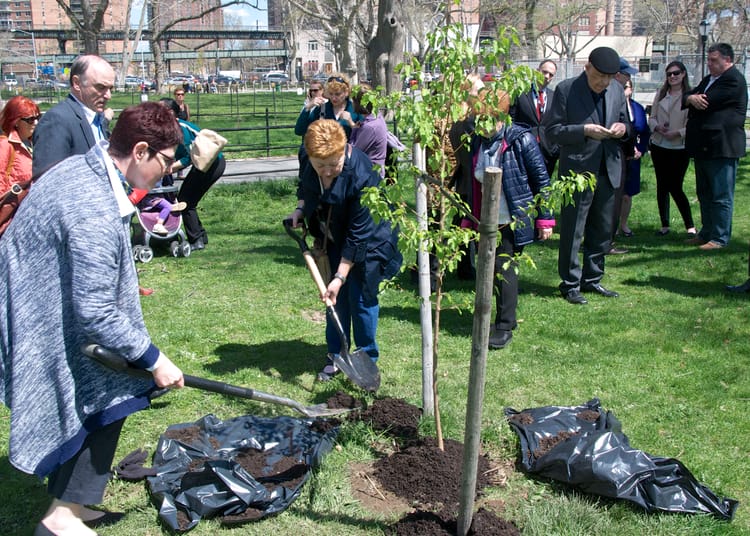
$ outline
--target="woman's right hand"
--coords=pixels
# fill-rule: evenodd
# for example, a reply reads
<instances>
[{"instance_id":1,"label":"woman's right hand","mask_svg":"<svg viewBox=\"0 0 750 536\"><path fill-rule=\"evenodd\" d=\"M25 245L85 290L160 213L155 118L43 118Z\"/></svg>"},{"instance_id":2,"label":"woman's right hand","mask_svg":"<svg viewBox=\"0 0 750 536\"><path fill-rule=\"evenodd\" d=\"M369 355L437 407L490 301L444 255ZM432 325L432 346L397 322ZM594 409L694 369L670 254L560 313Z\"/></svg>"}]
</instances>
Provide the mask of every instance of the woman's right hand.
<instances>
[{"instance_id":1,"label":"woman's right hand","mask_svg":"<svg viewBox=\"0 0 750 536\"><path fill-rule=\"evenodd\" d=\"M291 220L292 224L292 228L297 228L301 222L303 222L304 218L304 214L300 208L296 208L294 211L287 216L287 219Z\"/></svg>"},{"instance_id":2,"label":"woman's right hand","mask_svg":"<svg viewBox=\"0 0 750 536\"><path fill-rule=\"evenodd\" d=\"M180 388L184 387L184 377L180 368L175 365L167 356L161 353L157 361L156 366L152 372L153 377L156 384L159 388Z\"/></svg>"}]
</instances>

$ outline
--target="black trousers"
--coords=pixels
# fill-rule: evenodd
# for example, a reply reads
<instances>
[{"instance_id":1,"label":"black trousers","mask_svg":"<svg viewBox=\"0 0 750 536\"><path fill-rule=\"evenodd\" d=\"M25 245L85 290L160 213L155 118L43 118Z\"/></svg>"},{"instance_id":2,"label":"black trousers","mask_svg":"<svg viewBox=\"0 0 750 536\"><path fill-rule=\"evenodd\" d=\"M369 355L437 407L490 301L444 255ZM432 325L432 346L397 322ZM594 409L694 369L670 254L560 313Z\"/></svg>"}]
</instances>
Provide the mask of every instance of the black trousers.
<instances>
[{"instance_id":1,"label":"black trousers","mask_svg":"<svg viewBox=\"0 0 750 536\"><path fill-rule=\"evenodd\" d=\"M185 178L178 195L178 201L184 202L188 205L182 214L188 240L191 244L200 238L207 244L207 234L198 215L197 208L198 203L218 179L224 174L226 162L223 156L217 159L205 173L193 167Z\"/></svg>"},{"instance_id":2,"label":"black trousers","mask_svg":"<svg viewBox=\"0 0 750 536\"><path fill-rule=\"evenodd\" d=\"M496 314L495 321L496 329L509 331L515 329L517 325L516 315L518 300L518 264L514 256L523 252L524 246L515 246L515 237L510 225L504 225L500 227L501 241L496 252L495 265L495 278L494 282L496 303Z\"/></svg>"},{"instance_id":3,"label":"black trousers","mask_svg":"<svg viewBox=\"0 0 750 536\"><path fill-rule=\"evenodd\" d=\"M674 201L682 217L686 230L695 226L689 201L683 190L684 178L689 165L690 158L686 149L667 149L652 144L650 150L656 178L656 197L662 227L670 227L669 211L670 207L670 195Z\"/></svg>"},{"instance_id":4,"label":"black trousers","mask_svg":"<svg viewBox=\"0 0 750 536\"><path fill-rule=\"evenodd\" d=\"M48 477L48 493L59 500L84 505L94 505L102 502L106 486L110 478L112 464L120 434L125 419L121 419L101 429L91 432L86 438L80 450L70 459L54 471Z\"/></svg>"},{"instance_id":5,"label":"black trousers","mask_svg":"<svg viewBox=\"0 0 750 536\"><path fill-rule=\"evenodd\" d=\"M615 191L606 175L600 174L597 178L597 184L594 191L589 190L573 193L573 203L560 208L560 237L558 261L558 272L562 281L559 286L561 292L566 293L574 289L599 283L604 275L605 256L611 245L615 196ZM581 263L578 256L581 249L583 249L583 258Z\"/></svg>"}]
</instances>

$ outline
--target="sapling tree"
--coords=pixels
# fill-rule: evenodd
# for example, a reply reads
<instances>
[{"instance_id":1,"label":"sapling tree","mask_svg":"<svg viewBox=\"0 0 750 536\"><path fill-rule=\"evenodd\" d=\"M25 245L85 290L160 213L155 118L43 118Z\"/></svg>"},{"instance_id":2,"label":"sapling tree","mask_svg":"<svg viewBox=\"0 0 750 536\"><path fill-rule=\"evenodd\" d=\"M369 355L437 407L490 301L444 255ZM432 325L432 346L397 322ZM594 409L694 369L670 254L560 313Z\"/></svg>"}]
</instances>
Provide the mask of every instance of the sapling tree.
<instances>
[{"instance_id":1,"label":"sapling tree","mask_svg":"<svg viewBox=\"0 0 750 536\"><path fill-rule=\"evenodd\" d=\"M497 109L497 91L486 91L483 108L476 105L476 91L482 84L478 72L494 73L493 80L485 83L503 91L513 100L531 88L532 83L540 81L541 74L526 66L513 66L509 61L511 49L519 43L515 29L501 29L495 39L487 41L477 51L460 23L436 29L429 39L429 53L423 62L442 75L428 86L381 96L374 91L363 99L392 112L403 140L412 142L412 159L400 158L397 175L384 187L368 189L363 195L363 202L369 206L375 219L386 218L399 227L400 247L406 261L404 268L413 268L409 252L429 252L434 258L434 280L431 355L423 356L423 363L432 364L432 397L438 446L443 449L437 379L439 348L440 316L444 298L443 281L446 273L454 271L470 243L478 238L474 227L455 224L471 216L471 209L450 187L455 165L455 148L448 142L451 127L473 115L478 131L494 131L498 118L482 113L481 109ZM539 199L539 203L553 206L564 200L568 203L574 190L587 187L590 181L580 176L570 181L561 181ZM402 76L408 81L414 73L422 73L425 65L413 57L410 62L398 66ZM417 192L425 191L428 200L426 214L415 211L414 197L415 185ZM463 135L459 142L468 149L469 135ZM525 254L516 260L530 262L530 257ZM429 270L421 265L418 272L425 275ZM501 114L500 119L509 122L508 114ZM430 300L430 294L420 296L424 300ZM417 207L425 205L417 199ZM427 256L420 255L422 264Z\"/></svg>"}]
</instances>

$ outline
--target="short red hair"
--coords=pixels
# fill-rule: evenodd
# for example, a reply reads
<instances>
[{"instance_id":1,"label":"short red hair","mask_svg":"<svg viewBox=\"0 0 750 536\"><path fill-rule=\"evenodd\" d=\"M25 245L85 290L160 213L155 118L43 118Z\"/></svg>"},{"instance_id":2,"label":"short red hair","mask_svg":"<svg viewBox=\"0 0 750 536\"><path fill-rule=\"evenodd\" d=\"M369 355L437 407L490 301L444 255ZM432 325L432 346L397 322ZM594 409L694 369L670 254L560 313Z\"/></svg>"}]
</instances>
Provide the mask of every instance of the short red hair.
<instances>
[{"instance_id":1,"label":"short red hair","mask_svg":"<svg viewBox=\"0 0 750 536\"><path fill-rule=\"evenodd\" d=\"M14 131L17 123L21 118L36 116L40 115L40 110L37 104L31 98L19 95L13 97L8 100L0 115L0 126L4 134L7 135Z\"/></svg>"}]
</instances>

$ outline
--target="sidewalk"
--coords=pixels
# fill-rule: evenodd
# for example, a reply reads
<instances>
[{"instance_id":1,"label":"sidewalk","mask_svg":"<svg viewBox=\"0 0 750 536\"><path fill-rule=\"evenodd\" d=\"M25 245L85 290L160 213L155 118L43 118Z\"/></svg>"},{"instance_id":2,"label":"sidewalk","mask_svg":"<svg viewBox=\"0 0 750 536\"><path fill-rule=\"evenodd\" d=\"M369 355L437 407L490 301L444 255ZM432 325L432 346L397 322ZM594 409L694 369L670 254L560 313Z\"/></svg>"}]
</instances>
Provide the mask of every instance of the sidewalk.
<instances>
[{"instance_id":1,"label":"sidewalk","mask_svg":"<svg viewBox=\"0 0 750 536\"><path fill-rule=\"evenodd\" d=\"M219 182L225 184L267 181L282 178L297 177L299 168L298 157L296 155L287 157L274 157L233 160L227 159L226 170Z\"/></svg>"}]
</instances>

